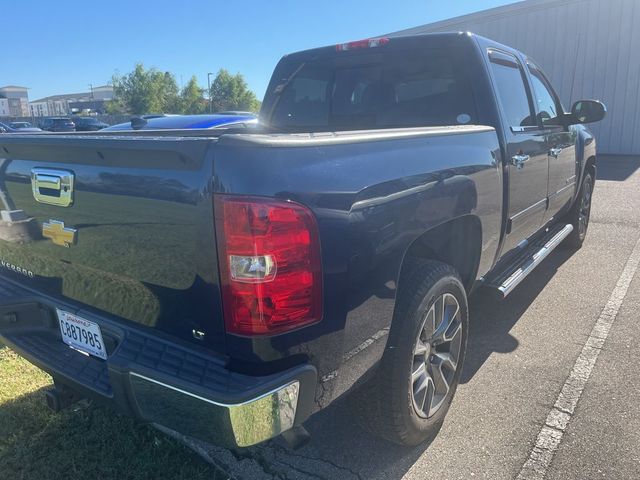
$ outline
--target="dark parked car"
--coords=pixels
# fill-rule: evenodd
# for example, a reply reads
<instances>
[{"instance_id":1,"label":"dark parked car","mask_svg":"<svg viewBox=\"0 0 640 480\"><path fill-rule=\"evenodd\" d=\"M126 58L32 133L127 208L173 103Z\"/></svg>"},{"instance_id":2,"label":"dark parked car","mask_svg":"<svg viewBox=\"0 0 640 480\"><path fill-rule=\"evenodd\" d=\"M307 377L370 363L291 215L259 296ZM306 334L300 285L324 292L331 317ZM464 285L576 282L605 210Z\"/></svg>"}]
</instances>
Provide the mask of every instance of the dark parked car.
<instances>
[{"instance_id":1,"label":"dark parked car","mask_svg":"<svg viewBox=\"0 0 640 480\"><path fill-rule=\"evenodd\" d=\"M11 125L7 125L0 122L0 133L22 133L37 132L41 132L42 129L29 126L22 126L17 128L14 125L20 124L21 125L25 124L30 125L28 122L12 122Z\"/></svg>"},{"instance_id":2,"label":"dark parked car","mask_svg":"<svg viewBox=\"0 0 640 480\"><path fill-rule=\"evenodd\" d=\"M76 131L98 131L108 127L110 125L101 121L94 117L73 117L72 120L74 122Z\"/></svg>"},{"instance_id":3,"label":"dark parked car","mask_svg":"<svg viewBox=\"0 0 640 480\"><path fill-rule=\"evenodd\" d=\"M469 329L469 293L479 287L503 299L557 246L579 249L586 237L596 170L596 143L586 124L604 118L605 106L594 100L578 101L567 113L543 72L531 58L511 48L472 34L445 33L359 41L290 54L279 61L268 87L257 128L167 131L99 132L87 136L5 135L0 138L0 155L10 162L0 171L0 182L40 228L37 242L0 240L0 340L53 376L56 387L48 392L49 405L59 410L84 397L96 398L144 421L221 445L246 447L281 434L294 446L306 437L302 424L310 416L355 387L364 426L396 443L414 445L438 433L460 380Z\"/></svg>"},{"instance_id":4,"label":"dark parked car","mask_svg":"<svg viewBox=\"0 0 640 480\"><path fill-rule=\"evenodd\" d=\"M42 130L53 132L71 132L75 131L75 124L70 118L64 117L52 117L50 118L46 118L41 121L40 126Z\"/></svg>"},{"instance_id":5,"label":"dark parked car","mask_svg":"<svg viewBox=\"0 0 640 480\"><path fill-rule=\"evenodd\" d=\"M28 122L16 121L18 122L11 122L9 126L14 129L20 131L33 132L42 131L40 128L34 127Z\"/></svg>"}]
</instances>

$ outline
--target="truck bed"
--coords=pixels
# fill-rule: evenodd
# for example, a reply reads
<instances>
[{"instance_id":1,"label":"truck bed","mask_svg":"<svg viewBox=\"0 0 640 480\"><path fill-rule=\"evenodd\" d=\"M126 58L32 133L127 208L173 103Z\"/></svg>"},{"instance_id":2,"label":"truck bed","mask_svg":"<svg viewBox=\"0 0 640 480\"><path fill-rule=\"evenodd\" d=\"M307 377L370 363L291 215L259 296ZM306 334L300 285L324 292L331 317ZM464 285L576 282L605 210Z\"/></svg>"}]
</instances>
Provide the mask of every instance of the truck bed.
<instances>
[{"instance_id":1,"label":"truck bed","mask_svg":"<svg viewBox=\"0 0 640 480\"><path fill-rule=\"evenodd\" d=\"M316 133L223 132L137 132L130 134L70 134L5 135L0 140L0 189L7 203L3 208L22 220L1 222L0 249L1 275L79 316L102 319L125 330L171 338L225 357L228 367L240 373L266 375L304 364L312 364L332 386L318 385L316 409L352 386L382 354L380 342L355 359L344 355L389 327L403 252L421 233L451 218L480 218L483 247L479 270L486 271L494 260L502 225L502 186L498 140L494 128L483 126L453 126ZM285 334L252 338L225 333L213 202L216 194L273 198L293 201L308 208L317 220L322 262L322 318L318 323ZM70 172L75 176L73 204L66 207L39 202L34 196L31 176L34 169ZM68 246L43 233L45 224L77 230ZM338 370L351 375L335 376Z\"/></svg>"}]
</instances>

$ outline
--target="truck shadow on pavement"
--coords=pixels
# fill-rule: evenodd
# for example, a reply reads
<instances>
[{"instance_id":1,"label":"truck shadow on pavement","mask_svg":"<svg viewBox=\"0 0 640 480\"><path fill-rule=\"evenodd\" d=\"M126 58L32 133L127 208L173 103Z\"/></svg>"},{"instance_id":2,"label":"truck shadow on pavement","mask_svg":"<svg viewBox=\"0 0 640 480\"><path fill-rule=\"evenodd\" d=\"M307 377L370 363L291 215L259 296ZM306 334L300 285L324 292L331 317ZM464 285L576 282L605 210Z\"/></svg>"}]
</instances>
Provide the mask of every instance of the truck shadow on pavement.
<instances>
[{"instance_id":1,"label":"truck shadow on pavement","mask_svg":"<svg viewBox=\"0 0 640 480\"><path fill-rule=\"evenodd\" d=\"M519 345L517 340L509 332L520 318L550 281L558 270L575 252L560 247L554 252L519 285L505 300L499 301L480 291L470 297L470 328L468 340L467 354L461 378L461 383L467 383L475 375L492 353L508 353L514 351Z\"/></svg>"},{"instance_id":2,"label":"truck shadow on pavement","mask_svg":"<svg viewBox=\"0 0 640 480\"><path fill-rule=\"evenodd\" d=\"M359 395L347 395L314 416L305 424L313 439L308 445L296 451L290 451L280 439L239 452L229 452L223 449L211 448L208 456L215 461L222 460L231 475L239 479L270 478L299 479L325 478L354 479L400 479L429 448L428 443L412 448L401 447L373 437L355 424L354 412L358 407L356 400L363 401ZM471 324L466 358L461 383L469 382L493 353L508 353L518 349L519 343L509 332L530 305L546 286L559 268L573 255L573 251L559 249L551 255L505 300L499 301L478 290L470 299Z\"/></svg>"},{"instance_id":3,"label":"truck shadow on pavement","mask_svg":"<svg viewBox=\"0 0 640 480\"><path fill-rule=\"evenodd\" d=\"M622 155L602 155L598 157L597 166L597 174L596 176L598 180L613 181L625 181L635 173L640 167L640 156Z\"/></svg>"}]
</instances>

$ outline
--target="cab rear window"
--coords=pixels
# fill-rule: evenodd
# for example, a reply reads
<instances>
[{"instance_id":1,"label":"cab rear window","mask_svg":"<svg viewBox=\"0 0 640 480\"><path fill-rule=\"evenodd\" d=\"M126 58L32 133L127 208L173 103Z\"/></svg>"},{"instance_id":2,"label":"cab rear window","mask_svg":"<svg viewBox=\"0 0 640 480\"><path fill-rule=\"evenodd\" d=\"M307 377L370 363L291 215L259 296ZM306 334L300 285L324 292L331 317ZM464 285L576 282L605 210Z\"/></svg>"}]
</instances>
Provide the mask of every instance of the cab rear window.
<instances>
[{"instance_id":1,"label":"cab rear window","mask_svg":"<svg viewBox=\"0 0 640 480\"><path fill-rule=\"evenodd\" d=\"M422 49L400 55L394 52L366 51L348 54L324 55L313 59L281 62L274 75L261 116L269 127L284 129L302 129L310 131L363 129L470 124L477 122L475 103L466 71L459 58L450 51Z\"/></svg>"}]
</instances>

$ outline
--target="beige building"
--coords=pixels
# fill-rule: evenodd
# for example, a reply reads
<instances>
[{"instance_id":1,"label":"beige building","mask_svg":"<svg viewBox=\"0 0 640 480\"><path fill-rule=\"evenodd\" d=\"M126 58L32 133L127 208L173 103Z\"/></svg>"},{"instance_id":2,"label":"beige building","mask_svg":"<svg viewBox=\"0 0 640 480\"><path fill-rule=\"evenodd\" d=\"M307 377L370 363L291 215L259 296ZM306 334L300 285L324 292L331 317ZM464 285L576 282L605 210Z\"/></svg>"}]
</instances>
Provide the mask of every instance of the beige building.
<instances>
[{"instance_id":1,"label":"beige building","mask_svg":"<svg viewBox=\"0 0 640 480\"><path fill-rule=\"evenodd\" d=\"M28 91L27 87L13 86L8 86L0 87L0 99L5 100L1 103L8 108L8 116L22 117L23 116L29 116L30 112L29 110ZM0 113L2 110L0 107Z\"/></svg>"},{"instance_id":2,"label":"beige building","mask_svg":"<svg viewBox=\"0 0 640 480\"><path fill-rule=\"evenodd\" d=\"M77 93L57 95L46 97L30 102L30 112L31 116L57 116L80 112L84 110L89 110L98 111L103 107L105 102L113 99L113 87L109 85L93 87L91 91Z\"/></svg>"},{"instance_id":3,"label":"beige building","mask_svg":"<svg viewBox=\"0 0 640 480\"><path fill-rule=\"evenodd\" d=\"M2 98L0 98L0 117L6 117L10 116L9 109L9 104L8 99Z\"/></svg>"}]
</instances>

